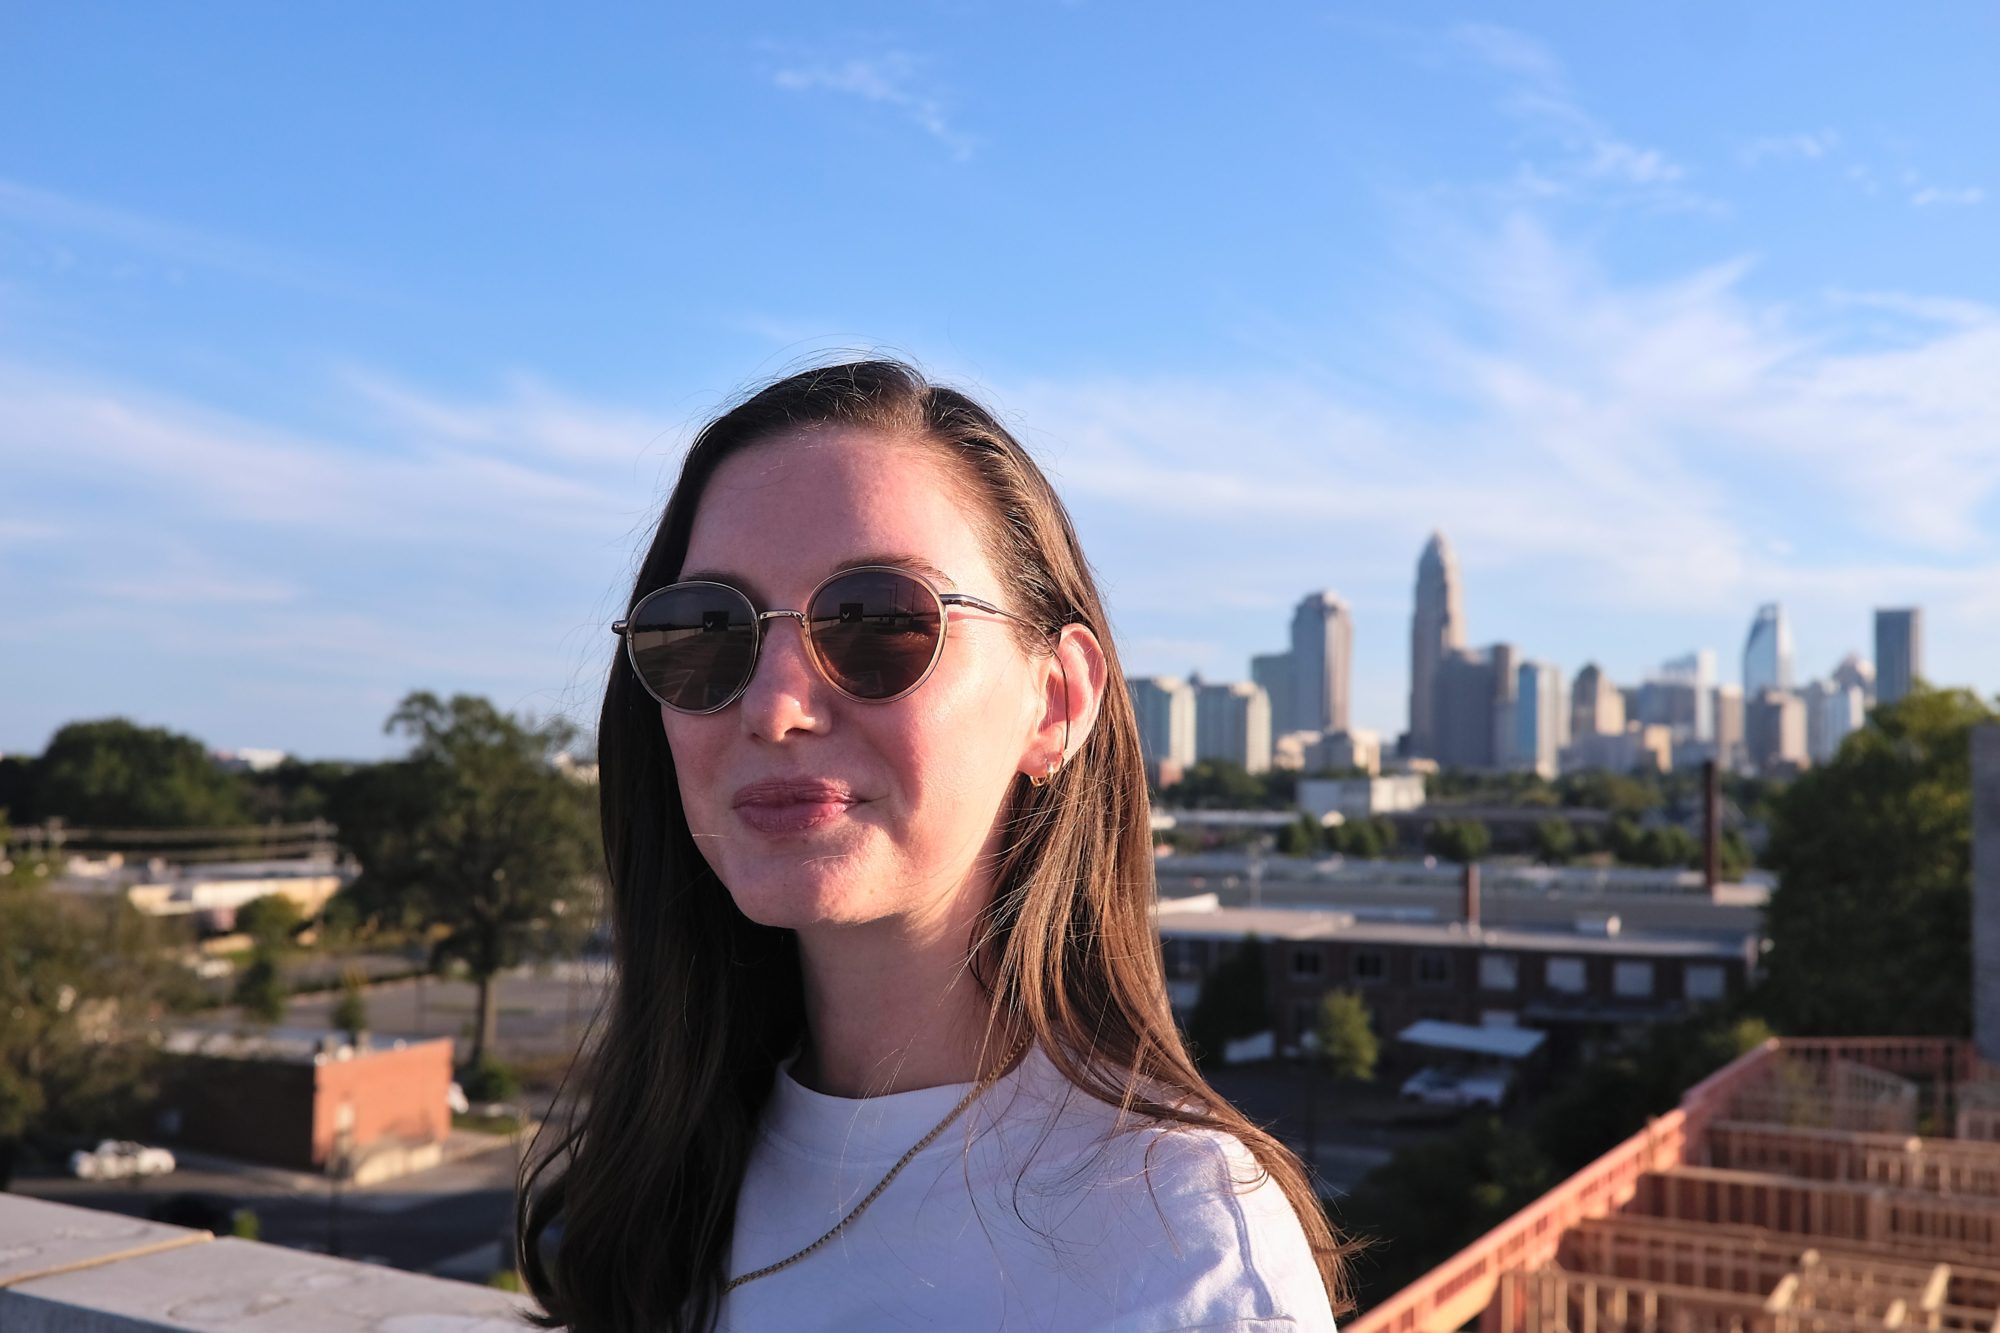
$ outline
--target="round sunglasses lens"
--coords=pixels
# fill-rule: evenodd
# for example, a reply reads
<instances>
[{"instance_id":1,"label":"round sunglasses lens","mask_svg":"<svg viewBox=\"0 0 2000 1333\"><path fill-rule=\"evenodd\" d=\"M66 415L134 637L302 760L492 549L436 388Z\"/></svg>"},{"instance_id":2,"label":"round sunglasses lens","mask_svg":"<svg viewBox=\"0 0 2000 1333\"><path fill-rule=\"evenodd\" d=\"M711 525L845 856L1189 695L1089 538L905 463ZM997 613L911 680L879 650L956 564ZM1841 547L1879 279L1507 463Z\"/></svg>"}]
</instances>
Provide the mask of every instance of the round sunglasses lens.
<instances>
[{"instance_id":1,"label":"round sunglasses lens","mask_svg":"<svg viewBox=\"0 0 2000 1333\"><path fill-rule=\"evenodd\" d=\"M819 592L810 608L812 644L829 678L842 690L859 699L886 699L905 693L923 679L936 656L941 635L942 607L929 587L912 576L885 570L862 570L837 578Z\"/></svg>"},{"instance_id":2,"label":"round sunglasses lens","mask_svg":"<svg viewBox=\"0 0 2000 1333\"><path fill-rule=\"evenodd\" d=\"M696 583L669 587L648 595L635 609L628 628L629 649L634 668L657 697L673 707L692 712L709 712L729 702L747 681L755 663L755 612L744 595L724 585Z\"/></svg>"}]
</instances>

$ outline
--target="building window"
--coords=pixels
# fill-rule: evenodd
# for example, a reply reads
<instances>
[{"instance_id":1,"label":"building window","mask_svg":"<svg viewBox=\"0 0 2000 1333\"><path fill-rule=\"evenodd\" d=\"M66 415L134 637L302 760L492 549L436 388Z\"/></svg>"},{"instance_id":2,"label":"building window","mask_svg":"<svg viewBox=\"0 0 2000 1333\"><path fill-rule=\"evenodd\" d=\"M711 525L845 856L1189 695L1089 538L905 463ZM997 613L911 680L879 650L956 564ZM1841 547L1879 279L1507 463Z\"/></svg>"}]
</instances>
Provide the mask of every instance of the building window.
<instances>
[{"instance_id":1,"label":"building window","mask_svg":"<svg viewBox=\"0 0 2000 1333\"><path fill-rule=\"evenodd\" d=\"M1317 979L1323 974L1323 959L1319 950L1314 948L1293 948L1291 960L1291 977L1296 980L1306 980Z\"/></svg>"},{"instance_id":2,"label":"building window","mask_svg":"<svg viewBox=\"0 0 2000 1333\"><path fill-rule=\"evenodd\" d=\"M1386 979L1386 961L1382 951L1373 949L1357 949L1352 956L1352 974L1355 981L1362 984L1375 984Z\"/></svg>"},{"instance_id":3,"label":"building window","mask_svg":"<svg viewBox=\"0 0 2000 1333\"><path fill-rule=\"evenodd\" d=\"M1296 1044L1307 1044L1316 1034L1319 1005L1316 1001L1300 999L1295 1001L1293 1006L1294 1028L1294 1039Z\"/></svg>"},{"instance_id":4,"label":"building window","mask_svg":"<svg viewBox=\"0 0 2000 1333\"><path fill-rule=\"evenodd\" d=\"M1480 982L1482 989L1497 991L1515 991L1518 985L1518 958L1508 954L1483 954L1480 959Z\"/></svg>"},{"instance_id":5,"label":"building window","mask_svg":"<svg viewBox=\"0 0 2000 1333\"><path fill-rule=\"evenodd\" d=\"M1583 959L1574 957L1551 957L1546 960L1545 967L1546 984L1550 990L1572 994L1582 994L1586 989L1586 973Z\"/></svg>"},{"instance_id":6,"label":"building window","mask_svg":"<svg viewBox=\"0 0 2000 1333\"><path fill-rule=\"evenodd\" d=\"M1617 961L1614 966L1614 991L1618 996L1632 998L1650 998L1654 992L1654 972L1652 963L1644 961Z\"/></svg>"},{"instance_id":7,"label":"building window","mask_svg":"<svg viewBox=\"0 0 2000 1333\"><path fill-rule=\"evenodd\" d=\"M1421 985L1437 987L1448 985L1451 980L1451 960L1446 952L1434 950L1424 950L1416 955L1416 981Z\"/></svg>"},{"instance_id":8,"label":"building window","mask_svg":"<svg viewBox=\"0 0 2000 1333\"><path fill-rule=\"evenodd\" d=\"M1518 1028L1518 1015L1514 1010L1482 1009L1480 1016L1480 1026L1488 1028Z\"/></svg>"},{"instance_id":9,"label":"building window","mask_svg":"<svg viewBox=\"0 0 2000 1333\"><path fill-rule=\"evenodd\" d=\"M1684 973L1684 996L1691 1001L1708 1001L1722 998L1725 992L1725 976L1723 967L1713 964L1688 964Z\"/></svg>"}]
</instances>

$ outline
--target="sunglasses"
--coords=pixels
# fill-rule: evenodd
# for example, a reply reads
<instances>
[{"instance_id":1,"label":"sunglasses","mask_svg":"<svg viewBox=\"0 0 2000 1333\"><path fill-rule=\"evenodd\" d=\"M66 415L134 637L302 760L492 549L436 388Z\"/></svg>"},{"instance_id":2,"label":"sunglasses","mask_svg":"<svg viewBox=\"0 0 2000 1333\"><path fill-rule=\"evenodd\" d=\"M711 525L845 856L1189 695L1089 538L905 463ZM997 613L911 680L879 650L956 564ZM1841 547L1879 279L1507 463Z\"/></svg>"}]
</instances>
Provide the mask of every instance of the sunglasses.
<instances>
[{"instance_id":1,"label":"sunglasses","mask_svg":"<svg viewBox=\"0 0 2000 1333\"><path fill-rule=\"evenodd\" d=\"M819 584L808 597L805 610L757 610L745 593L726 583L702 580L675 583L646 594L611 630L624 638L629 663L648 692L663 705L689 715L713 713L735 701L749 685L758 658L765 621L789 616L799 623L810 661L829 685L856 701L885 702L905 697L924 682L941 656L949 607L962 605L1029 625L1026 620L973 595L941 592L924 577L899 567L869 565L838 571Z\"/></svg>"}]
</instances>

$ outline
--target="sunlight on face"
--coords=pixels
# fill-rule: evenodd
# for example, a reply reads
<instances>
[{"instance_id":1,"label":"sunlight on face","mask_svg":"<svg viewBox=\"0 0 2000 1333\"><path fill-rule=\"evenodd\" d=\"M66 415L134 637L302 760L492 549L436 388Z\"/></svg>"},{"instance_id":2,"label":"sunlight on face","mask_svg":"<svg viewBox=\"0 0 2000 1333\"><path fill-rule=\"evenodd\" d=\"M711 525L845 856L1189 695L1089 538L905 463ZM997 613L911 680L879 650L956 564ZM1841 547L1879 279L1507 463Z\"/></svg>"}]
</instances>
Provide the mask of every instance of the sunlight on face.
<instances>
[{"instance_id":1,"label":"sunlight on face","mask_svg":"<svg viewBox=\"0 0 2000 1333\"><path fill-rule=\"evenodd\" d=\"M859 702L836 691L811 665L796 620L770 619L753 679L739 700L714 714L691 716L660 709L686 813L697 844L746 917L789 929L857 924L900 917L907 926L942 928L968 896L991 892L985 870L999 846L996 822L1010 785L1029 762L1042 702L1011 622L974 609L953 607L941 656L929 679L902 700ZM894 557L926 562L947 577L932 582L1014 610L941 459L869 430L824 429L759 443L723 462L709 483L694 519L684 569L721 575L762 609L802 609L814 586L835 570Z\"/></svg>"}]
</instances>

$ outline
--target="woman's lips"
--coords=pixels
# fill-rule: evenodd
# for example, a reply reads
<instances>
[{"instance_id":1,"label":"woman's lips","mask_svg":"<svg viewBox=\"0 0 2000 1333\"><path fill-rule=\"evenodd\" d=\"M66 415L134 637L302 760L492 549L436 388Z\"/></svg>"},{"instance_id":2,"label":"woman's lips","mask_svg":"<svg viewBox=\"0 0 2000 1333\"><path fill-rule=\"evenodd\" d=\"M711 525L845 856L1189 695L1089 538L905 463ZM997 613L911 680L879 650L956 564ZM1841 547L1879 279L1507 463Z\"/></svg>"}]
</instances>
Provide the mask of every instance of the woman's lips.
<instances>
[{"instance_id":1,"label":"woman's lips","mask_svg":"<svg viewBox=\"0 0 2000 1333\"><path fill-rule=\"evenodd\" d=\"M858 799L844 783L820 780L782 780L757 783L738 790L732 804L737 816L750 828L768 834L800 832L841 817Z\"/></svg>"}]
</instances>

